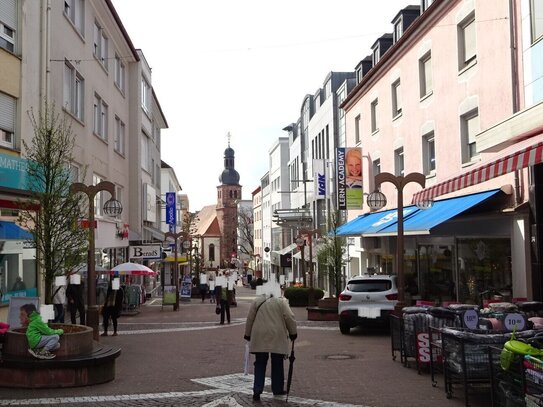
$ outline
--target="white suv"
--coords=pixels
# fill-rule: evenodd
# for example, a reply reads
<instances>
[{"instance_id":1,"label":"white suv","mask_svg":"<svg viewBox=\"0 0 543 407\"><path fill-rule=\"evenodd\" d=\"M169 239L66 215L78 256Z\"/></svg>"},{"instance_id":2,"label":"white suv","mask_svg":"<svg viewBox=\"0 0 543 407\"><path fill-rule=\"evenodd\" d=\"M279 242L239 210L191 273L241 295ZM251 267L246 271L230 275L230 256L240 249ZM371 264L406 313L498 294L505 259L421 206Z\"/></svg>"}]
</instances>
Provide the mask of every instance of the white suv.
<instances>
[{"instance_id":1,"label":"white suv","mask_svg":"<svg viewBox=\"0 0 543 407\"><path fill-rule=\"evenodd\" d=\"M349 334L351 328L369 321L374 321L388 324L388 316L393 311L398 298L398 293L396 283L396 276L382 275L364 275L354 277L349 280L344 291L340 294L338 303L339 325L342 334Z\"/></svg>"}]
</instances>

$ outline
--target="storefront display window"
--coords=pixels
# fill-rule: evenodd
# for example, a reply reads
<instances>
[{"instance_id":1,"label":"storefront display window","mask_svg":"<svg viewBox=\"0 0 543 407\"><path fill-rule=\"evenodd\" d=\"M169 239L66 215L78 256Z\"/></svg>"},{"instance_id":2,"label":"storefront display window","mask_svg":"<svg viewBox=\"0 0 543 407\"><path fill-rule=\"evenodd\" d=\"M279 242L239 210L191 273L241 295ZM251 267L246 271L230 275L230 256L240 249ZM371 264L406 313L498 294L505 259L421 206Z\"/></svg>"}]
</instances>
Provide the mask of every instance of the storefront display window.
<instances>
[{"instance_id":1,"label":"storefront display window","mask_svg":"<svg viewBox=\"0 0 543 407\"><path fill-rule=\"evenodd\" d=\"M512 296L512 279L510 239L458 239L457 243L458 251L458 274L459 278L458 293L459 301L473 303L482 304L484 299L493 299L510 301Z\"/></svg>"},{"instance_id":2,"label":"storefront display window","mask_svg":"<svg viewBox=\"0 0 543 407\"><path fill-rule=\"evenodd\" d=\"M417 299L436 301L439 303L457 300L454 291L455 283L454 266L453 262L454 256L454 246L446 244L425 244L419 246L419 274L416 282L416 286L418 293ZM415 289L415 283L411 282L413 289ZM411 281L407 280L408 284Z\"/></svg>"},{"instance_id":3,"label":"storefront display window","mask_svg":"<svg viewBox=\"0 0 543 407\"><path fill-rule=\"evenodd\" d=\"M14 216L4 216L0 216L0 304L9 304L9 300L12 296L33 297L37 297L37 280L36 257L36 250L32 240L32 235L17 224ZM13 215L13 211L8 211L10 215ZM2 209L3 215L7 212Z\"/></svg>"}]
</instances>

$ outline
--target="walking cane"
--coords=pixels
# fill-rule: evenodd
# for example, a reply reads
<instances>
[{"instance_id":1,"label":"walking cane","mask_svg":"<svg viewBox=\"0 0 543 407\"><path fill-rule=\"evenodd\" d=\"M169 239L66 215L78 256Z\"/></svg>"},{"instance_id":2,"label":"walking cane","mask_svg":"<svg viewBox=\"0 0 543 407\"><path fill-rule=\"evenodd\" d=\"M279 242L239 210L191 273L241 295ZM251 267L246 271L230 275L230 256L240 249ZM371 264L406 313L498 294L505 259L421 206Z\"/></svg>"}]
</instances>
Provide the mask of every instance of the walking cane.
<instances>
[{"instance_id":1,"label":"walking cane","mask_svg":"<svg viewBox=\"0 0 543 407\"><path fill-rule=\"evenodd\" d=\"M294 339L292 342L292 346L291 353L289 357L289 368L287 382L286 398L286 402L288 402L288 399L291 386L293 371L293 365L295 360L294 349Z\"/></svg>"}]
</instances>

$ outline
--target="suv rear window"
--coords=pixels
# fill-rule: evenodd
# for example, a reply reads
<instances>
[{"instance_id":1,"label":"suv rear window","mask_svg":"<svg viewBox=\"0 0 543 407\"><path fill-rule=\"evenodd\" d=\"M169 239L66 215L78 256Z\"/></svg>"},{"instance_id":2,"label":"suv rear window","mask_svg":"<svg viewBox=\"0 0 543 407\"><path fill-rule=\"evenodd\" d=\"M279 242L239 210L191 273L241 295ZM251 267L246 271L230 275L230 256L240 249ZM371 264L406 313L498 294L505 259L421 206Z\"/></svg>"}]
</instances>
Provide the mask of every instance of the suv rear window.
<instances>
[{"instance_id":1,"label":"suv rear window","mask_svg":"<svg viewBox=\"0 0 543 407\"><path fill-rule=\"evenodd\" d=\"M347 286L347 290L354 292L381 292L390 290L392 286L391 280L385 280L373 279L371 280L352 280L348 282Z\"/></svg>"}]
</instances>

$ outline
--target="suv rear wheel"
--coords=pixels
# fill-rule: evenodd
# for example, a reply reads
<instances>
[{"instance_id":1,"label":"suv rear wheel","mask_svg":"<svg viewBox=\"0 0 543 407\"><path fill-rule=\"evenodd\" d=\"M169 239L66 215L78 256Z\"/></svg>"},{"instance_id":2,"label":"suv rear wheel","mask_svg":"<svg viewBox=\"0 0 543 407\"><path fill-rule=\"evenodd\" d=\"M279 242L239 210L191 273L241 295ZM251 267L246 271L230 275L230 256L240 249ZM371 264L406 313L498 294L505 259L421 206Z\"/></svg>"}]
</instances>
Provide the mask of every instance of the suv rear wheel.
<instances>
[{"instance_id":1,"label":"suv rear wheel","mask_svg":"<svg viewBox=\"0 0 543 407\"><path fill-rule=\"evenodd\" d=\"M350 329L351 329L349 325L345 323L341 323L340 321L339 325L340 331L343 335L347 335L350 334Z\"/></svg>"}]
</instances>

